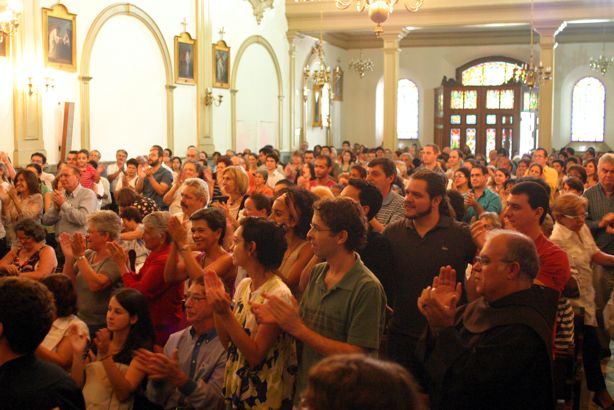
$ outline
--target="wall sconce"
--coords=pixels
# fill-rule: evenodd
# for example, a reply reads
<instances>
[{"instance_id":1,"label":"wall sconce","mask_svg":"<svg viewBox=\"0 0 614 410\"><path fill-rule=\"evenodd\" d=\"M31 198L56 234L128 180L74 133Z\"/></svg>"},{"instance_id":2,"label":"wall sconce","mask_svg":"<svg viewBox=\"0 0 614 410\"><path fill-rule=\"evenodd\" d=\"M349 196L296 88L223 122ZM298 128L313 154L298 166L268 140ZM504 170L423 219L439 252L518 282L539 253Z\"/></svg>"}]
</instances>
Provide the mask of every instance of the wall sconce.
<instances>
[{"instance_id":1,"label":"wall sconce","mask_svg":"<svg viewBox=\"0 0 614 410\"><path fill-rule=\"evenodd\" d=\"M39 81L35 78L30 75L27 79L27 83L28 95L31 96L36 93L41 89L46 93L55 89L55 79L52 77L45 77Z\"/></svg>"},{"instance_id":2,"label":"wall sconce","mask_svg":"<svg viewBox=\"0 0 614 410\"><path fill-rule=\"evenodd\" d=\"M208 106L214 105L216 106L220 106L222 102L223 98L223 95L219 94L216 96L214 96L212 90L209 88L206 89L205 101L205 105Z\"/></svg>"}]
</instances>

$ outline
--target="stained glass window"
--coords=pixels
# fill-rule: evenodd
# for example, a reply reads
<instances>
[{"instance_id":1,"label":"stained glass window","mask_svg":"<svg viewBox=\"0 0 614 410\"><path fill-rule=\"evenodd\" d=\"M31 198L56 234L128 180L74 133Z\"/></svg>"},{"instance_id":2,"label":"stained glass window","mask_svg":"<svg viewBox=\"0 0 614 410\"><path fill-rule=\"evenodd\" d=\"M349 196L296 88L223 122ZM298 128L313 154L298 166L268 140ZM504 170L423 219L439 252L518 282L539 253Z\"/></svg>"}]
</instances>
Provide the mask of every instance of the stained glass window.
<instances>
[{"instance_id":1,"label":"stained glass window","mask_svg":"<svg viewBox=\"0 0 614 410\"><path fill-rule=\"evenodd\" d=\"M507 141L507 128L506 130L505 128L501 130L501 141L502 147L506 147Z\"/></svg>"},{"instance_id":2,"label":"stained glass window","mask_svg":"<svg viewBox=\"0 0 614 410\"><path fill-rule=\"evenodd\" d=\"M450 108L453 109L462 109L463 107L463 92L461 91L454 90L452 91L451 92L451 97Z\"/></svg>"},{"instance_id":3,"label":"stained glass window","mask_svg":"<svg viewBox=\"0 0 614 410\"><path fill-rule=\"evenodd\" d=\"M397 135L398 139L418 139L419 115L419 93L415 83L407 79L401 79L398 83L397 106Z\"/></svg>"},{"instance_id":4,"label":"stained glass window","mask_svg":"<svg viewBox=\"0 0 614 410\"><path fill-rule=\"evenodd\" d=\"M499 95L500 95L498 90L487 90L486 96L487 101L486 104L487 109L499 109Z\"/></svg>"},{"instance_id":5,"label":"stained glass window","mask_svg":"<svg viewBox=\"0 0 614 410\"><path fill-rule=\"evenodd\" d=\"M598 79L594 77L585 77L576 83L572 92L572 121L571 140L575 142L603 142L604 138L605 106L605 97L606 93L604 84Z\"/></svg>"},{"instance_id":6,"label":"stained glass window","mask_svg":"<svg viewBox=\"0 0 614 410\"><path fill-rule=\"evenodd\" d=\"M503 109L513 109L514 107L514 91L512 90L501 90L500 97L500 108Z\"/></svg>"},{"instance_id":7,"label":"stained glass window","mask_svg":"<svg viewBox=\"0 0 614 410\"><path fill-rule=\"evenodd\" d=\"M457 125L462 123L462 116L458 114L454 114L450 116L450 124L453 125Z\"/></svg>"},{"instance_id":8,"label":"stained glass window","mask_svg":"<svg viewBox=\"0 0 614 410\"><path fill-rule=\"evenodd\" d=\"M490 128L486 129L486 152L488 153L492 150L496 149L496 129L494 128Z\"/></svg>"},{"instance_id":9,"label":"stained glass window","mask_svg":"<svg viewBox=\"0 0 614 410\"><path fill-rule=\"evenodd\" d=\"M471 115L466 115L466 124L470 125L474 125L477 124L477 115L473 114L469 114Z\"/></svg>"},{"instance_id":10,"label":"stained glass window","mask_svg":"<svg viewBox=\"0 0 614 410\"><path fill-rule=\"evenodd\" d=\"M469 90L464 92L464 101L463 108L468 109L476 109L477 107L477 91L475 90Z\"/></svg>"},{"instance_id":11,"label":"stained glass window","mask_svg":"<svg viewBox=\"0 0 614 410\"><path fill-rule=\"evenodd\" d=\"M475 65L467 69L462 72L462 84L465 86L493 86L502 85L508 82L514 75L514 70L520 67L515 64L501 61L491 61Z\"/></svg>"},{"instance_id":12,"label":"stained glass window","mask_svg":"<svg viewBox=\"0 0 614 410\"><path fill-rule=\"evenodd\" d=\"M474 128L467 128L466 131L466 144L469 148L472 154L475 154L476 150L476 129Z\"/></svg>"},{"instance_id":13,"label":"stained glass window","mask_svg":"<svg viewBox=\"0 0 614 410\"><path fill-rule=\"evenodd\" d=\"M497 115L495 114L489 114L487 115L486 116L486 124L491 125L497 124Z\"/></svg>"},{"instance_id":14,"label":"stained glass window","mask_svg":"<svg viewBox=\"0 0 614 410\"><path fill-rule=\"evenodd\" d=\"M452 128L450 132L450 147L453 149L459 149L460 147L460 131L462 131L458 128Z\"/></svg>"},{"instance_id":15,"label":"stained glass window","mask_svg":"<svg viewBox=\"0 0 614 410\"><path fill-rule=\"evenodd\" d=\"M444 95L443 90L439 90L437 94L437 116L439 117L443 117L444 113Z\"/></svg>"},{"instance_id":16,"label":"stained glass window","mask_svg":"<svg viewBox=\"0 0 614 410\"><path fill-rule=\"evenodd\" d=\"M507 118L506 116L502 116L501 118L501 122L502 124L506 124L507 122Z\"/></svg>"}]
</instances>

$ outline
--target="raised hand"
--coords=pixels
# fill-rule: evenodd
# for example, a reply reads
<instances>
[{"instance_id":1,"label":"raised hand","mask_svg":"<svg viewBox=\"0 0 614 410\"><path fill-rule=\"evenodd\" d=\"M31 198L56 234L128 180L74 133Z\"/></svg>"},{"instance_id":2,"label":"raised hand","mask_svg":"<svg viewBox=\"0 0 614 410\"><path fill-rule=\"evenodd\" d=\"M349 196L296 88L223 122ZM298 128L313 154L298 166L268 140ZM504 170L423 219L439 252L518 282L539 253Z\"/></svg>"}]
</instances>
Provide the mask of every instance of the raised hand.
<instances>
[{"instance_id":1,"label":"raised hand","mask_svg":"<svg viewBox=\"0 0 614 410\"><path fill-rule=\"evenodd\" d=\"M188 239L188 233L186 228L176 216L174 216L169 219L168 227L168 231L171 237L176 244L180 247L186 244Z\"/></svg>"},{"instance_id":2,"label":"raised hand","mask_svg":"<svg viewBox=\"0 0 614 410\"><path fill-rule=\"evenodd\" d=\"M70 233L64 232L59 235L59 241L62 252L67 258L74 258L74 254L73 253L71 243L72 241Z\"/></svg>"},{"instance_id":3,"label":"raised hand","mask_svg":"<svg viewBox=\"0 0 614 410\"><path fill-rule=\"evenodd\" d=\"M80 233L78 232L73 235L71 242L71 246L72 252L75 257L78 257L83 256L86 249L86 244L85 237Z\"/></svg>"},{"instance_id":4,"label":"raised hand","mask_svg":"<svg viewBox=\"0 0 614 410\"><path fill-rule=\"evenodd\" d=\"M437 299L442 306L451 306L452 304L456 305L462 294L462 287L461 283L457 283L456 272L451 266L445 266L440 268L440 274L434 278L432 288L431 297Z\"/></svg>"},{"instance_id":5,"label":"raised hand","mask_svg":"<svg viewBox=\"0 0 614 410\"><path fill-rule=\"evenodd\" d=\"M177 349L174 350L170 357L168 357L162 353L156 353L143 349L138 349L135 353L135 357L137 361L137 365L140 370L147 374L150 379L160 381L165 380L177 386L181 386L187 381L188 377L179 367L178 362L178 353Z\"/></svg>"},{"instance_id":6,"label":"raised hand","mask_svg":"<svg viewBox=\"0 0 614 410\"><path fill-rule=\"evenodd\" d=\"M470 230L473 240L478 249L482 249L486 241L486 235L487 231L482 221L473 217L471 221Z\"/></svg>"},{"instance_id":7,"label":"raised hand","mask_svg":"<svg viewBox=\"0 0 614 410\"><path fill-rule=\"evenodd\" d=\"M128 261L129 259L126 251L118 244L114 242L107 242L106 247L110 255L110 256L119 268L125 270L123 271L128 271Z\"/></svg>"},{"instance_id":8,"label":"raised hand","mask_svg":"<svg viewBox=\"0 0 614 410\"><path fill-rule=\"evenodd\" d=\"M67 336L71 346L73 350L73 354L84 355L88 342L87 335L79 331L79 326L76 324L72 324L69 328L67 332Z\"/></svg>"},{"instance_id":9,"label":"raised hand","mask_svg":"<svg viewBox=\"0 0 614 410\"><path fill-rule=\"evenodd\" d=\"M95 337L94 342L97 348L98 354L99 356L104 357L108 355L110 346L111 338L111 332L107 328L103 328L97 332Z\"/></svg>"},{"instance_id":10,"label":"raised hand","mask_svg":"<svg viewBox=\"0 0 614 410\"><path fill-rule=\"evenodd\" d=\"M426 317L430 327L434 329L453 326L457 303L460 298L462 291L462 287L460 283L456 283L456 274L455 270L448 266L440 268L440 275L433 279L433 285L424 289L417 301L418 307L421 313Z\"/></svg>"},{"instance_id":11,"label":"raised hand","mask_svg":"<svg viewBox=\"0 0 614 410\"><path fill-rule=\"evenodd\" d=\"M230 307L230 297L225 290L224 285L220 278L218 277L217 273L211 270L205 272L206 297L214 312L219 315L226 316L232 314Z\"/></svg>"},{"instance_id":12,"label":"raised hand","mask_svg":"<svg viewBox=\"0 0 614 410\"><path fill-rule=\"evenodd\" d=\"M278 296L265 294L264 296L267 300L267 302L264 306L270 311L270 314L274 320L282 329L291 334L297 331L303 324L302 320L300 316L298 303L295 298L291 297L290 300L284 300ZM263 320L268 320L266 310L261 312Z\"/></svg>"},{"instance_id":13,"label":"raised hand","mask_svg":"<svg viewBox=\"0 0 614 410\"><path fill-rule=\"evenodd\" d=\"M54 190L52 197L52 201L59 209L65 201L64 194L61 190Z\"/></svg>"}]
</instances>

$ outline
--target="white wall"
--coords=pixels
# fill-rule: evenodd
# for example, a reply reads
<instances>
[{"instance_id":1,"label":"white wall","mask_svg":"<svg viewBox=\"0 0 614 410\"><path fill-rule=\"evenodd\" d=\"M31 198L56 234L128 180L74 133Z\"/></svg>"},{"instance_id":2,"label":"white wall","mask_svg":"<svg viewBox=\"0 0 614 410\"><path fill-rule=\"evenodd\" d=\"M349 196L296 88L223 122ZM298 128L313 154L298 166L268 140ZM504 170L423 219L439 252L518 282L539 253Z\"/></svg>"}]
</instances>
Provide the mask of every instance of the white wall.
<instances>
[{"instance_id":1,"label":"white wall","mask_svg":"<svg viewBox=\"0 0 614 410\"><path fill-rule=\"evenodd\" d=\"M0 57L0 151L6 152L12 155L14 146L13 131L13 111L12 107L13 91L13 69L9 58Z\"/></svg>"},{"instance_id":2,"label":"white wall","mask_svg":"<svg viewBox=\"0 0 614 410\"><path fill-rule=\"evenodd\" d=\"M434 89L440 85L442 77L454 78L456 68L472 60L493 55L500 55L525 60L529 60L529 45L500 45L494 46L449 47L427 47L403 48L400 54L400 78L408 78L417 84L420 94L420 142L424 144L433 141L434 108ZM344 133L343 137L370 146L376 145L375 108L377 82L383 78L383 51L379 49L363 50L363 57L373 59L376 69L361 79L356 75L347 75L346 92L347 98L344 102ZM588 68L589 57L599 55L601 44L560 44L556 50L556 71L554 105L555 105L553 147L559 148L568 143L570 138L571 87L582 76L596 74ZM606 141L610 146L614 146L614 106L611 102L614 96L614 83L609 72L605 81L607 89L606 106L608 120L606 124ZM357 58L360 52L356 50L350 50L348 58ZM611 43L608 49L614 48Z\"/></svg>"}]
</instances>

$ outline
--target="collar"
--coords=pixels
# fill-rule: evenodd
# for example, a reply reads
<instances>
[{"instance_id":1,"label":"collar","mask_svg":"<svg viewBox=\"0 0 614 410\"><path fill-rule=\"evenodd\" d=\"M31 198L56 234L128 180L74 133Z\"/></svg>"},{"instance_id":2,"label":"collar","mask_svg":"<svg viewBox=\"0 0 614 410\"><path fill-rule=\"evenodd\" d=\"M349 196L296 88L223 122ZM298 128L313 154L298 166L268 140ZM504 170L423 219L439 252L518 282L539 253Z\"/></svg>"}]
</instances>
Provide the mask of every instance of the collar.
<instances>
[{"instance_id":1,"label":"collar","mask_svg":"<svg viewBox=\"0 0 614 410\"><path fill-rule=\"evenodd\" d=\"M391 188L388 193L384 199L383 198L382 206L385 206L390 204L393 201L395 193Z\"/></svg>"},{"instance_id":2,"label":"collar","mask_svg":"<svg viewBox=\"0 0 614 410\"><path fill-rule=\"evenodd\" d=\"M76 197L77 194L82 188L81 184L78 184L77 186L71 193L65 192L65 197L69 198L73 198Z\"/></svg>"},{"instance_id":3,"label":"collar","mask_svg":"<svg viewBox=\"0 0 614 410\"><path fill-rule=\"evenodd\" d=\"M354 252L355 262L353 266L349 269L340 281L327 291L330 292L337 288L346 290L351 291L355 288L357 281L359 277L358 273L366 268L363 263L358 253ZM319 279L320 284L326 289L326 284L324 283L324 279L325 275L321 275ZM326 267L326 273L329 268L328 263Z\"/></svg>"},{"instance_id":4,"label":"collar","mask_svg":"<svg viewBox=\"0 0 614 410\"><path fill-rule=\"evenodd\" d=\"M435 230L437 228L445 228L449 227L453 224L453 220L452 218L448 216L440 215L440 217L437 223L431 231ZM413 223L411 219L407 218L405 218L405 224L406 228L410 229L415 232L416 231Z\"/></svg>"},{"instance_id":5,"label":"collar","mask_svg":"<svg viewBox=\"0 0 614 410\"><path fill-rule=\"evenodd\" d=\"M214 327L209 331L201 335L197 335L195 330L193 326L190 326L189 331L189 333L192 339L203 340L210 340L214 339L217 335L217 331L215 327Z\"/></svg>"},{"instance_id":6,"label":"collar","mask_svg":"<svg viewBox=\"0 0 614 410\"><path fill-rule=\"evenodd\" d=\"M563 225L557 222L555 222L553 230L553 234L556 232L561 239L568 239L572 238L575 233L571 230Z\"/></svg>"}]
</instances>

